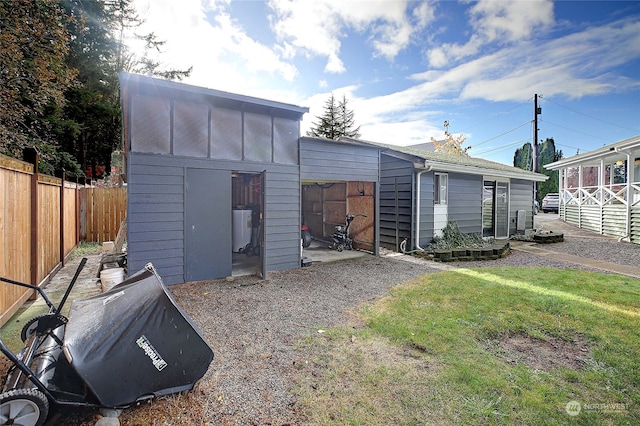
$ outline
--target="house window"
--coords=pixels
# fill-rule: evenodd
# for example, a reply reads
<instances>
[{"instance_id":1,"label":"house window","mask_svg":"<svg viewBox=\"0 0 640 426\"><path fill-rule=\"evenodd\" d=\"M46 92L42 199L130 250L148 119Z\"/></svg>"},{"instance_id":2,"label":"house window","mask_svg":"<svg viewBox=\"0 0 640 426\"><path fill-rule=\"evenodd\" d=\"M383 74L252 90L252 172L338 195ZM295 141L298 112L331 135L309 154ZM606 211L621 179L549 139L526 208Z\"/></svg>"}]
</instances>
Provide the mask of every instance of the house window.
<instances>
[{"instance_id":1,"label":"house window","mask_svg":"<svg viewBox=\"0 0 640 426\"><path fill-rule=\"evenodd\" d=\"M434 204L445 205L447 204L448 190L448 175L436 173L434 176Z\"/></svg>"}]
</instances>

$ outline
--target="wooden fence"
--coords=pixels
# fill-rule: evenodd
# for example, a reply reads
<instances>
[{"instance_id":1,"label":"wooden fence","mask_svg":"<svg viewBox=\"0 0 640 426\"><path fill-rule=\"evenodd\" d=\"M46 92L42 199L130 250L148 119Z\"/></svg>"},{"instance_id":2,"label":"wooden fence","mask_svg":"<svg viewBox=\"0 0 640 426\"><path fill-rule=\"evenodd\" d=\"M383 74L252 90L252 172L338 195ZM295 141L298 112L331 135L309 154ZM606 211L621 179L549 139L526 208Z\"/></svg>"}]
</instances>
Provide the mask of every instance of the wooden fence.
<instances>
[{"instance_id":1,"label":"wooden fence","mask_svg":"<svg viewBox=\"0 0 640 426\"><path fill-rule=\"evenodd\" d=\"M115 239L121 221L126 217L126 188L91 188L59 178L39 174L32 164L0 155L0 193L2 197L0 208L0 276L11 280L38 285L45 285L53 274L64 264L65 257L75 248L79 241L90 241L101 242ZM33 292L24 288L0 282L0 325L6 323L22 304L32 296Z\"/></svg>"}]
</instances>

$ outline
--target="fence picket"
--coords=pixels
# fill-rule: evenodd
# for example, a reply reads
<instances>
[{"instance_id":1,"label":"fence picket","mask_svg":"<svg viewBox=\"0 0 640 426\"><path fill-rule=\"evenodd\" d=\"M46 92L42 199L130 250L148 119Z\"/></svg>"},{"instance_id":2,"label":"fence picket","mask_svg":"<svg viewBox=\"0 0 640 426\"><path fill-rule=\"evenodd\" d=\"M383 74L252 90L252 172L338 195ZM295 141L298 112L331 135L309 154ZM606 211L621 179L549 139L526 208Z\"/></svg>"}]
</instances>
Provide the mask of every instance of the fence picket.
<instances>
[{"instance_id":1,"label":"fence picket","mask_svg":"<svg viewBox=\"0 0 640 426\"><path fill-rule=\"evenodd\" d=\"M34 173L32 164L0 155L0 191L4 201L0 206L0 276L25 283L39 284L61 265L61 260L72 251L80 241L101 242L115 240L121 222L126 219L127 188L99 188L87 187L50 176L39 175L35 189L31 179ZM23 288L0 282L0 326L7 322L27 299L32 292ZM31 224L32 200L37 200L38 210L38 224ZM34 225L38 228L38 238L36 250L32 250L31 231ZM35 265L36 272L32 273L31 265Z\"/></svg>"}]
</instances>

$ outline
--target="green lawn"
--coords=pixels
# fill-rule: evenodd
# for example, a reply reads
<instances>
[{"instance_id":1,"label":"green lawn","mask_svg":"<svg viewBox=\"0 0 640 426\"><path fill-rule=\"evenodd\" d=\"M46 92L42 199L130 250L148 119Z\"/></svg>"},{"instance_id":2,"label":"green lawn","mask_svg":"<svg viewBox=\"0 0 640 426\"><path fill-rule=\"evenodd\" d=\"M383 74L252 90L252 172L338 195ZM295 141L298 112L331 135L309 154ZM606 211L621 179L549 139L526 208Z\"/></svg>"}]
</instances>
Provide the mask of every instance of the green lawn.
<instances>
[{"instance_id":1,"label":"green lawn","mask_svg":"<svg viewBox=\"0 0 640 426\"><path fill-rule=\"evenodd\" d=\"M301 343L301 349L311 355L301 367L298 408L309 424L612 424L640 424L640 281L620 276L575 271L538 268L459 269L426 276L393 289L390 296L362 308L359 313L367 326L334 329L310 337Z\"/></svg>"}]
</instances>

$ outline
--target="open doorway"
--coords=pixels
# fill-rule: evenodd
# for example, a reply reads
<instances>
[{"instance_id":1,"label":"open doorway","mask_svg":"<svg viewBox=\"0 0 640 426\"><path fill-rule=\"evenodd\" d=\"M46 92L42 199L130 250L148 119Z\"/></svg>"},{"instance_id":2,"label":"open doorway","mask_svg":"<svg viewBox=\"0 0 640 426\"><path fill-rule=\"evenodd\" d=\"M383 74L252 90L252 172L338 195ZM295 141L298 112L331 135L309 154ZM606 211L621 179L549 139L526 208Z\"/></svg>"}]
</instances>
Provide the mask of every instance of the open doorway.
<instances>
[{"instance_id":1,"label":"open doorway","mask_svg":"<svg viewBox=\"0 0 640 426\"><path fill-rule=\"evenodd\" d=\"M253 173L233 172L231 182L232 232L232 276L251 275L263 275L264 241L263 223L264 201L264 173Z\"/></svg>"},{"instance_id":2,"label":"open doorway","mask_svg":"<svg viewBox=\"0 0 640 426\"><path fill-rule=\"evenodd\" d=\"M346 214L356 215L357 219L352 222L349 229L349 234L353 239L353 248L373 252L375 251L375 184L371 182L354 181L320 182L314 182L304 181L302 185L302 224L307 226L313 240L319 242L326 248L332 241L332 235L336 230L336 226L345 226Z\"/></svg>"}]
</instances>

